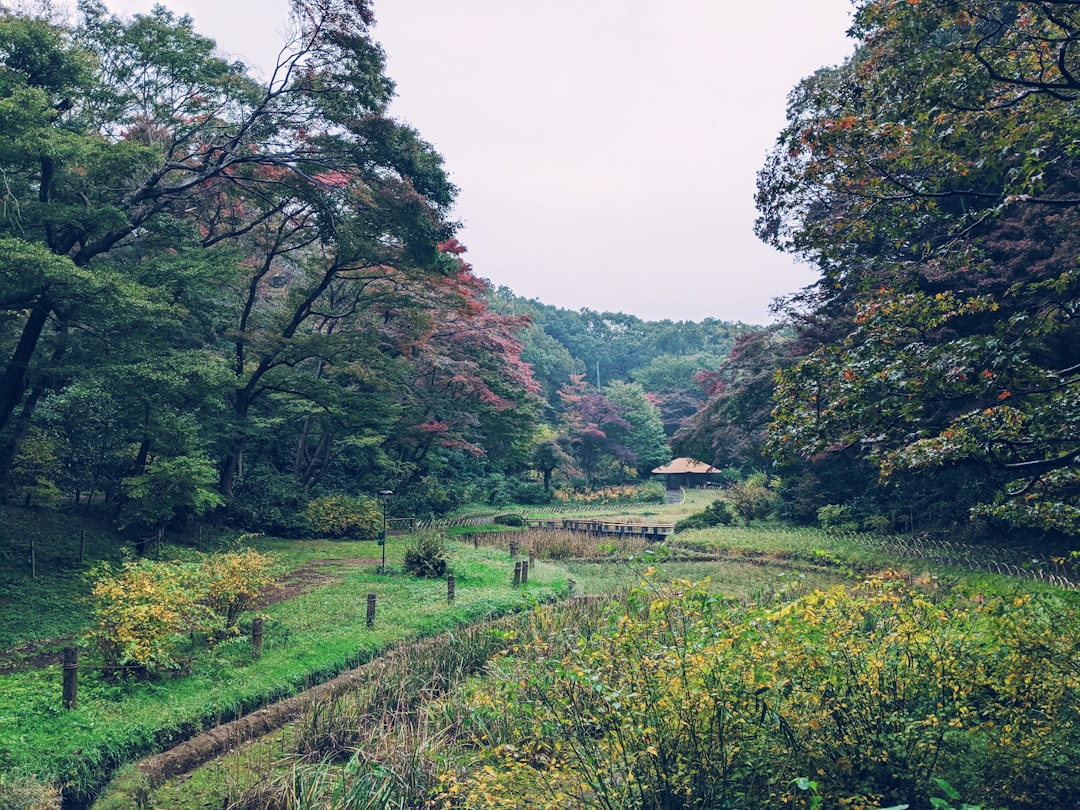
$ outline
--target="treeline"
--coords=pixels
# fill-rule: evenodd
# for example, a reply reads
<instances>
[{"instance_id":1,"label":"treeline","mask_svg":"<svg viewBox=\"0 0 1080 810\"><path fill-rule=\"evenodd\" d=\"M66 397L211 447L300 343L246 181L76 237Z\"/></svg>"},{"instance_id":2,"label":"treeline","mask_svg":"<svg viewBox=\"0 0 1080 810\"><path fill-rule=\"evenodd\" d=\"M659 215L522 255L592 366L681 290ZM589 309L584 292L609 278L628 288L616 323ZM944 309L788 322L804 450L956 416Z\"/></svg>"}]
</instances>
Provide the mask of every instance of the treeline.
<instances>
[{"instance_id":1,"label":"treeline","mask_svg":"<svg viewBox=\"0 0 1080 810\"><path fill-rule=\"evenodd\" d=\"M1065 0L896 3L865 0L857 4L851 35L859 44L844 65L818 70L790 93L787 124L758 178L759 237L817 267L821 280L783 303L784 326L746 337L712 378L713 398L677 436L676 449L724 464L783 464L785 511L804 521L823 515L841 525L1002 533L1009 530L1037 537L1080 534L1080 220L1078 214L1080 59L1073 45L1080 32L1080 8Z\"/></svg>"},{"instance_id":2,"label":"treeline","mask_svg":"<svg viewBox=\"0 0 1080 810\"><path fill-rule=\"evenodd\" d=\"M307 530L306 505L332 492L364 498L393 490L392 511L415 515L440 514L467 501L544 500L556 484L596 486L634 480L668 458L666 433L705 399L694 375L716 364L745 325L648 322L618 313L568 312L493 290L465 262L450 214L456 193L436 152L414 131L386 115L392 92L368 3L339 0L292 0L292 37L270 78L259 80L242 64L223 60L191 20L161 8L128 20L110 14L100 2L86 0L72 19L11 11L0 13L0 172L0 485L7 501L34 506L107 502L121 525L142 537L187 514L214 514L250 529L296 534Z\"/></svg>"}]
</instances>

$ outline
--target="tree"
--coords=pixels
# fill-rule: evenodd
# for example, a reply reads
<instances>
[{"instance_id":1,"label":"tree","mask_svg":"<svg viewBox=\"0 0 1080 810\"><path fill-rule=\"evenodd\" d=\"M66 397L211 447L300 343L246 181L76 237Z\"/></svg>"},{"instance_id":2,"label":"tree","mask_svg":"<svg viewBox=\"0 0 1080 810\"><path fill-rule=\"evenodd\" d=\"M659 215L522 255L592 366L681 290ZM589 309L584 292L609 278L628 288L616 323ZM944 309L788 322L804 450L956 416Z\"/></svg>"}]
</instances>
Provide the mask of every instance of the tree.
<instances>
[{"instance_id":1,"label":"tree","mask_svg":"<svg viewBox=\"0 0 1080 810\"><path fill-rule=\"evenodd\" d=\"M166 234L206 249L271 231L269 261L317 243L328 253L326 271L280 328L287 341L300 329L320 290L349 271L386 265L430 268L439 259L435 245L453 233L444 217L453 195L436 155L409 130L384 116L393 87L383 74L383 55L367 33L373 18L365 2L298 0L292 4L297 33L270 80L262 86L247 77L243 66L214 56L213 42L195 33L190 18L178 18L162 7L128 22L109 16L98 2L83 2L78 27L5 13L0 23L0 47L7 56L0 82L0 109L13 123L0 163L9 181L2 235L29 246L6 254L7 277L16 274L12 259L35 249L37 273L25 273L4 306L15 313L10 354L0 381L0 429L6 425L26 395L30 378L48 388L48 366L56 354L42 358L39 346L48 329L63 330L72 321L65 309L75 287L109 273L114 256L123 251L160 247ZM247 379L238 390L240 412L245 406Z\"/></svg>"},{"instance_id":2,"label":"tree","mask_svg":"<svg viewBox=\"0 0 1080 810\"><path fill-rule=\"evenodd\" d=\"M622 418L630 425L627 434L623 441L635 456L638 476L647 477L651 470L671 460L671 452L668 446L659 409L639 384L616 381L606 387L605 394L609 401L622 410Z\"/></svg>"},{"instance_id":3,"label":"tree","mask_svg":"<svg viewBox=\"0 0 1080 810\"><path fill-rule=\"evenodd\" d=\"M1076 443L1080 381L1076 220L1077 127L1073 39L1080 29L1075 3L933 2L895 3L862 2L852 31L863 43L845 66L816 73L792 93L788 125L759 178L760 236L808 258L821 268L822 282L792 303L805 358L780 371L772 450L804 457L850 453L873 459L886 479L906 470L952 469L998 483L998 497L973 504L974 512L1041 529L1080 531L1080 445Z\"/></svg>"},{"instance_id":4,"label":"tree","mask_svg":"<svg viewBox=\"0 0 1080 810\"><path fill-rule=\"evenodd\" d=\"M565 409L560 429L571 448L577 468L581 470L590 485L600 477L609 477L620 480L625 476L626 467L636 466L637 460L632 450L622 441L630 431L631 425L623 416L626 409L613 403L601 393L590 390L583 376L577 375L558 392ZM609 471L605 476L601 471L605 468Z\"/></svg>"},{"instance_id":5,"label":"tree","mask_svg":"<svg viewBox=\"0 0 1080 810\"><path fill-rule=\"evenodd\" d=\"M741 335L728 357L716 369L700 373L697 379L710 398L696 413L686 419L671 442L677 454L709 461L714 466L739 468L748 471L761 468L764 462L766 431L773 405L772 398L777 370L789 361L788 355L792 348L792 337L777 325L768 329Z\"/></svg>"},{"instance_id":6,"label":"tree","mask_svg":"<svg viewBox=\"0 0 1080 810\"><path fill-rule=\"evenodd\" d=\"M177 457L163 457L151 460L144 472L126 480L125 485L126 500L123 511L123 522L126 527L154 530L159 542L167 525L173 519L191 514L198 516L204 515L221 504L221 499L213 487L217 478L213 463L204 456L189 455ZM144 537L135 545L140 554L145 550L147 541Z\"/></svg>"}]
</instances>

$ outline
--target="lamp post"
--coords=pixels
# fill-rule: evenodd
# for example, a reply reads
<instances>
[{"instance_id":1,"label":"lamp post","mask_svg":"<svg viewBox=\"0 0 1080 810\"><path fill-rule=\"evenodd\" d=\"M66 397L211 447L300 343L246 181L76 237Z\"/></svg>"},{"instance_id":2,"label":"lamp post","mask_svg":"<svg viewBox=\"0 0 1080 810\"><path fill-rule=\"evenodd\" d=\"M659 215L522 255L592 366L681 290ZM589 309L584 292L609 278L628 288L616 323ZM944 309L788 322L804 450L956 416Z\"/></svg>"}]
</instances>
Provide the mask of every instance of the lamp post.
<instances>
[{"instance_id":1,"label":"lamp post","mask_svg":"<svg viewBox=\"0 0 1080 810\"><path fill-rule=\"evenodd\" d=\"M379 544L382 548L382 560L380 573L385 573L386 561L386 537L387 515L386 516L387 502L393 493L389 490L383 490L378 492L378 497L382 507L382 528L379 540Z\"/></svg>"}]
</instances>

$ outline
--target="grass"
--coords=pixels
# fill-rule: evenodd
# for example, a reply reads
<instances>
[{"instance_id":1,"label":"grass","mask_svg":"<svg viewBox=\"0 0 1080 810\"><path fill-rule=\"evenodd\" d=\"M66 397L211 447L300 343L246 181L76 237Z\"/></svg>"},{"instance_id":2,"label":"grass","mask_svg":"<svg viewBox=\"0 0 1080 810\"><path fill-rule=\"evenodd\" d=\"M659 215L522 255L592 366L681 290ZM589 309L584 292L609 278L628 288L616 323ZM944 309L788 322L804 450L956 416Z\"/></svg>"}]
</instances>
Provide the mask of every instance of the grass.
<instances>
[{"instance_id":1,"label":"grass","mask_svg":"<svg viewBox=\"0 0 1080 810\"><path fill-rule=\"evenodd\" d=\"M628 546L617 550L621 561L612 565L611 539L535 537L530 547L529 532L481 537L478 549L465 534L490 527L460 527L448 545L457 585L457 602L448 607L444 582L424 582L396 572L409 538L390 537L386 549L390 572L380 575L377 564L334 564L345 558L377 559L382 551L375 543L295 541L258 537L249 541L261 551L274 553L283 572L322 562L308 592L268 607L263 658L252 662L248 641L241 636L193 658L186 676L147 682L111 683L88 671L80 684L80 707L72 713L60 709L59 668L0 676L0 773L32 771L42 778L67 784L69 792L89 796L123 763L158 750L198 730L229 719L323 681L404 641L469 624L566 593L572 578L578 595L619 593L639 583L647 570L660 560L660 580L708 580L710 592L748 599L783 591L795 595L855 577L863 571L897 565L895 550L880 542L830 532L757 524L679 533L666 560L660 544L644 544L627 560ZM25 532L38 528L57 537L50 556L38 557L44 571L36 583L17 570L4 570L0 632L9 644L75 633L85 622L85 610L74 607L86 591L74 523L62 516L50 517L48 526L19 514L0 531L0 553L13 560L26 545ZM234 787L250 776L250 765L234 762L199 770L189 781L200 798L180 798L176 786L166 786L150 806L185 808L220 804L224 782ZM672 523L716 500L716 492L688 490L683 504L623 506L614 511ZM538 554L525 591L511 588L512 565L506 550L511 538L519 543L519 555ZM116 538L102 529L87 532L87 557L120 556ZM284 738L279 733L272 741L254 745L245 756L265 759ZM366 593L377 593L378 615L374 629L366 628ZM556 542L572 546L565 560L542 544ZM33 605L50 606L39 623ZM171 547L163 555L191 553L189 548ZM907 564L921 571L933 565L917 561ZM214 545L230 545L232 537L221 537ZM682 554L698 556L699 562L683 561ZM988 578L987 590L1001 578Z\"/></svg>"},{"instance_id":2,"label":"grass","mask_svg":"<svg viewBox=\"0 0 1080 810\"><path fill-rule=\"evenodd\" d=\"M244 637L229 640L192 658L189 675L146 682L112 683L88 668L80 676L79 708L67 712L60 707L60 667L0 675L0 769L32 769L40 779L64 783L68 794L90 796L119 764L147 754L203 728L223 722L325 680L372 657L392 643L409 637L426 636L556 596L566 577L541 565L531 575L527 589L512 589L506 553L457 547L450 564L457 580L457 599L448 607L445 582L419 580L395 571L407 541L403 538L389 538L387 548L389 573L379 573L377 564L338 567L315 589L262 610L267 617L262 658L253 661L248 640ZM309 541L293 542L256 538L258 550L278 553L281 567L290 569L309 562L354 556L375 557L379 549L373 544ZM373 629L366 627L366 594L377 594L377 618Z\"/></svg>"}]
</instances>

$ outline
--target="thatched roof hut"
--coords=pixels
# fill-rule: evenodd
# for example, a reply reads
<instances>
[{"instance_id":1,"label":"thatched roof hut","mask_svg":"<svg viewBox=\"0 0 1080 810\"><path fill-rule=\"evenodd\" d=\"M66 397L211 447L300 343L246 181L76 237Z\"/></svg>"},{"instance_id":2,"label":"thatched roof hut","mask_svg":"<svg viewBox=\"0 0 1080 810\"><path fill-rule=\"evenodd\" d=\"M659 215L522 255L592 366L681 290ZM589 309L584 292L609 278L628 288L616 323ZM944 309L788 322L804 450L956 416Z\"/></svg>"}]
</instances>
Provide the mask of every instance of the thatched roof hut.
<instances>
[{"instance_id":1,"label":"thatched roof hut","mask_svg":"<svg viewBox=\"0 0 1080 810\"><path fill-rule=\"evenodd\" d=\"M681 457L673 460L667 464L652 470L652 473L666 476L666 488L675 489L682 487L702 486L709 480L710 476L720 474L721 470L703 462L687 457Z\"/></svg>"}]
</instances>

